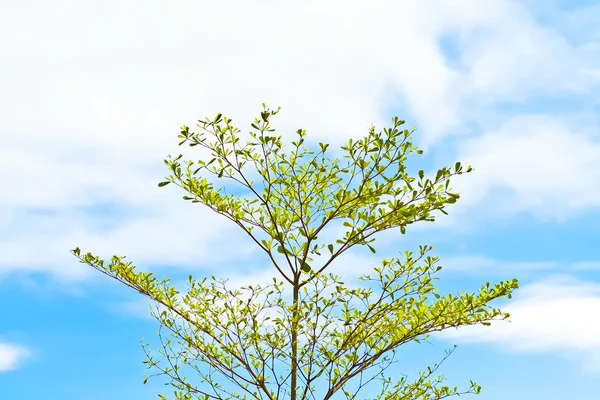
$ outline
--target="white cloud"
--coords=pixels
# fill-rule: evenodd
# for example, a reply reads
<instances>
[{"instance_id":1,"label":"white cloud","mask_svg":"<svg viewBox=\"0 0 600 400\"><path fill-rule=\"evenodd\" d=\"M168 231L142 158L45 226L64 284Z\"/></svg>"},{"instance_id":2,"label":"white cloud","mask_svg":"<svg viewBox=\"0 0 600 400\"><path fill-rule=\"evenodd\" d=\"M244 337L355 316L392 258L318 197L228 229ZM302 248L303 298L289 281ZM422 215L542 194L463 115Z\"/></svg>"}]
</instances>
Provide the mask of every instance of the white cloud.
<instances>
[{"instance_id":1,"label":"white cloud","mask_svg":"<svg viewBox=\"0 0 600 400\"><path fill-rule=\"evenodd\" d=\"M582 133L570 128L560 119L545 115L526 115L513 118L497 129L485 132L482 136L466 140L457 158L467 164L472 164L476 170L463 179L457 179L453 186L462 196L457 208L463 210L475 204L485 202L497 215L488 217L499 217L525 211L542 218L563 221L574 214L600 207L600 143Z\"/></svg>"},{"instance_id":2,"label":"white cloud","mask_svg":"<svg viewBox=\"0 0 600 400\"><path fill-rule=\"evenodd\" d=\"M30 351L24 347L8 343L0 343L0 373L14 370L18 368L26 358L28 358L30 354Z\"/></svg>"},{"instance_id":3,"label":"white cloud","mask_svg":"<svg viewBox=\"0 0 600 400\"><path fill-rule=\"evenodd\" d=\"M481 256L467 256L441 257L439 264L443 266L443 270L454 273L466 273L473 274L473 273L489 275L495 275L499 273L504 274L512 274L517 273L546 271L557 266L557 262L514 262L498 260L483 255Z\"/></svg>"},{"instance_id":4,"label":"white cloud","mask_svg":"<svg viewBox=\"0 0 600 400\"><path fill-rule=\"evenodd\" d=\"M581 261L574 263L574 265L573 266L575 270L584 270L582 271L589 270L600 270L600 261Z\"/></svg>"},{"instance_id":5,"label":"white cloud","mask_svg":"<svg viewBox=\"0 0 600 400\"><path fill-rule=\"evenodd\" d=\"M251 249L242 232L238 232L230 221L211 212L202 212L201 205L188 203L176 198L172 201L149 205L140 198L141 216L128 218L126 214L137 212L131 205L106 228L101 228L103 221L98 217L78 211L61 211L54 214L20 218L20 226L12 225L13 234L0 244L3 256L0 262L0 271L9 272L13 270L48 271L65 278L85 278L92 272L92 268L81 263L68 251L79 246L83 252L90 251L108 261L115 254L125 256L142 270L150 266L179 266L194 269L204 269L217 267L219 263L232 259L242 260L250 255ZM110 218L110 214L103 217Z\"/></svg>"},{"instance_id":6,"label":"white cloud","mask_svg":"<svg viewBox=\"0 0 600 400\"><path fill-rule=\"evenodd\" d=\"M481 121L498 100L519 100L533 94L591 89L598 79L588 72L598 68L594 51L570 45L558 33L542 27L517 2L427 1L412 4L395 2L319 1L278 4L266 2L205 2L107 1L92 8L88 3L65 0L51 3L31 0L7 5L0 17L0 34L13 39L2 44L3 73L0 77L0 106L7 117L0 120L0 168L4 190L1 200L0 228L9 239L2 242L3 260L0 269L6 272L18 270L51 272L61 276L84 277L81 268L66 251L76 245L109 255L126 252L132 261L194 265L211 256L204 242L224 253L231 249L229 230L208 212L197 207L189 210L168 201L182 194L155 188L167 170L159 169L166 154L176 154L177 127L222 110L245 132L262 101L284 108L274 125L285 135L302 126L317 140L336 142L365 134L370 123L388 124L385 107L404 117L413 117L420 129L419 140L426 145L437 142L470 121ZM106 204L124 206L134 215L100 234L91 210L73 211L74 207L88 207ZM459 68L453 68L445 58L438 39L444 35L456 35L461 53ZM594 147L586 147L585 137L574 137L588 159L564 158L568 172L593 165ZM504 138L485 137L470 146L474 151L507 146ZM587 207L597 199L591 194L568 199L571 207ZM477 169L492 168L503 152L489 160L471 157ZM565 139L551 137L551 150L565 145ZM546 139L540 135L521 146L538 145ZM506 177L489 173L498 185L503 185ZM480 180L476 193L493 188ZM533 172L521 183L528 184L538 179ZM527 205L537 204L535 194L525 198ZM31 210L42 208L52 214L45 217ZM193 160L198 152L182 149ZM568 182L572 189L581 190L580 183ZM541 194L553 193L549 182ZM22 29L22 21L27 19L29 28ZM524 155L520 164L528 166Z\"/></svg>"},{"instance_id":7,"label":"white cloud","mask_svg":"<svg viewBox=\"0 0 600 400\"><path fill-rule=\"evenodd\" d=\"M442 135L459 124L461 98L472 98L475 89L478 103L508 93L522 93L560 76L560 84L569 85L584 78L569 68L578 60L583 67L591 61L579 59L558 33L538 26L526 10L512 2L491 1L484 4L471 0L455 2L426 1L415 4L326 1L288 4L284 7L262 2L180 2L166 7L156 2L105 2L100 9L65 0L62 8L35 1L39 14L31 15L26 1L12 6L4 15L3 28L11 32L24 13L38 30L30 30L4 46L11 77L2 83L13 96L5 102L12 118L2 123L10 130L35 137L47 135L97 145L110 152L139 148L157 150L172 142L171 134L180 124L223 110L243 118L257 113L252 108L264 100L282 105L287 112L279 119L286 126L302 125L318 130L322 137L364 133L364 126L374 118L381 121L380 106L389 106L389 96L399 92L427 135L430 130ZM466 70L449 69L438 42L440 34L458 34ZM248 118L237 119L247 125Z\"/></svg>"},{"instance_id":8,"label":"white cloud","mask_svg":"<svg viewBox=\"0 0 600 400\"><path fill-rule=\"evenodd\" d=\"M441 336L451 340L486 343L517 352L551 352L570 358L578 357L582 362L583 368L589 372L600 373L600 321L597 311L600 307L600 284L577 280L568 276L554 276L544 280L526 285L516 292L514 298L501 308L511 314L510 322L499 321L494 323L490 327L472 326L443 332Z\"/></svg>"}]
</instances>

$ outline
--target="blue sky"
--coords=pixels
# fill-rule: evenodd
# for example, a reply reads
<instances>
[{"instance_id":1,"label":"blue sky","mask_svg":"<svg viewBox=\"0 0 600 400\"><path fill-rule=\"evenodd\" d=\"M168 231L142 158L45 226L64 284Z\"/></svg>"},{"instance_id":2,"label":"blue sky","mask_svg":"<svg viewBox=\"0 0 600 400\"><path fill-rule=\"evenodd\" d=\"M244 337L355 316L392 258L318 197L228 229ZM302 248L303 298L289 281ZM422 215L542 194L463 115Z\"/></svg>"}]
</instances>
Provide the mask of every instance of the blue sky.
<instances>
[{"instance_id":1,"label":"blue sky","mask_svg":"<svg viewBox=\"0 0 600 400\"><path fill-rule=\"evenodd\" d=\"M596 1L366 1L105 1L99 2L26 0L16 2L2 1L0 17L0 176L4 188L0 197L0 398L67 400L156 398L156 392L173 393L158 378L142 386L144 356L138 340L155 338L157 323L148 316L147 301L82 264L68 252L76 246L105 258L123 254L141 268L174 278L217 274L239 284L267 281L275 272L261 264L251 243L226 220L182 200L177 187L156 188L167 172L162 160L170 153L197 159L193 148L177 148L178 127L221 111L245 132L263 103L283 107L273 124L287 138L300 127L308 130L308 140L338 144L365 135L371 122L381 129L395 115L418 127L414 140L426 153L410 160L411 168L431 171L458 160L476 170L452 181L461 199L434 223L412 225L404 237L393 231L379 237L377 256L390 256L429 243L443 266L440 285L444 291L474 290L483 282L518 277L522 287L503 308L511 313L511 323L464 329L436 336L431 343L407 348L400 371L410 373L438 360L455 342L459 346L441 371L452 384L465 385L471 378L483 386L482 400L597 399L600 367L600 63L600 4ZM335 269L353 279L379 262L369 251L349 254Z\"/></svg>"}]
</instances>

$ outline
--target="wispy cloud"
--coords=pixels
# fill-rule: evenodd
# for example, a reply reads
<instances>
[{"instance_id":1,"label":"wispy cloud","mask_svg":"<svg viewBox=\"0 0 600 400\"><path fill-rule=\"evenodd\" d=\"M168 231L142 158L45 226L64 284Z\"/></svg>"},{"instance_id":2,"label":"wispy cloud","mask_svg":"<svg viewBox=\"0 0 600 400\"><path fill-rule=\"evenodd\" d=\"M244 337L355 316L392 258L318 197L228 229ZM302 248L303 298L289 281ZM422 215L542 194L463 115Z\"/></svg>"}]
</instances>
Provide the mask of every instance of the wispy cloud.
<instances>
[{"instance_id":1,"label":"wispy cloud","mask_svg":"<svg viewBox=\"0 0 600 400\"><path fill-rule=\"evenodd\" d=\"M512 275L517 273L528 272L542 272L551 270L559 265L558 263L549 261L525 262L515 262L495 259L487 256L479 255L470 255L468 256L462 256L446 257L440 258L439 264L443 266L443 270L453 273L465 273L491 276L499 274L507 274Z\"/></svg>"},{"instance_id":2,"label":"wispy cloud","mask_svg":"<svg viewBox=\"0 0 600 400\"><path fill-rule=\"evenodd\" d=\"M457 330L445 331L441 336L451 340L486 343L516 352L551 352L566 357L579 359L584 369L590 372L600 373L600 322L597 311L600 307L600 287L597 283L582 281L566 275L556 275L551 277L526 285L517 292L513 301L501 308L511 314L510 322L501 321L494 323L490 327L478 326L464 327Z\"/></svg>"},{"instance_id":3,"label":"wispy cloud","mask_svg":"<svg viewBox=\"0 0 600 400\"><path fill-rule=\"evenodd\" d=\"M525 211L542 218L550 218L561 221L586 210L600 208L600 142L574 129L569 128L562 120L546 115L528 115L513 118L498 129L486 132L481 136L466 141L459 158L470 164L476 165L477 171L467 179L460 180L455 187L464 195L462 201L468 205L483 201L485 196L495 196L491 201L498 216L509 215Z\"/></svg>"},{"instance_id":4,"label":"wispy cloud","mask_svg":"<svg viewBox=\"0 0 600 400\"><path fill-rule=\"evenodd\" d=\"M583 271L595 270L599 270L600 272L600 261L580 261L574 263L572 267L576 270Z\"/></svg>"},{"instance_id":5,"label":"wispy cloud","mask_svg":"<svg viewBox=\"0 0 600 400\"><path fill-rule=\"evenodd\" d=\"M22 2L9 6L0 18L0 31L15 38L3 47L2 108L9 117L0 121L3 145L0 151L0 167L5 190L1 197L0 230L8 237L2 243L4 273L41 271L63 277L87 277L67 251L77 245L104 255L127 254L131 260L190 267L211 262L205 243L225 254L230 245L227 225L203 208L185 208L175 190L159 190L155 185L166 173L161 159L182 150L194 160L196 152L176 148L177 127L222 110L245 131L262 101L284 108L274 125L286 136L299 127L308 129L313 139L335 143L365 134L370 123L387 124L390 111L419 125L418 141L425 147L436 145L452 135L471 133L470 125L479 126L485 135L467 139L450 158L472 163L478 170L455 186L464 195L453 214L462 207L497 206L503 213L530 212L549 218L563 218L598 205L598 192L585 187L586 182L598 182L598 144L584 133L568 128L562 116L519 116L495 125L506 117L499 105L557 93L589 97L599 80L592 72L599 68L594 38L574 44L553 28L541 25L526 7L515 2L464 0L405 4L389 1L376 4L352 1L290 3L284 7L258 2L242 2L231 8L227 2L204 3L185 1L164 7L154 3L118 2L119 13L112 12L112 1L93 11L80 3L66 2L64 6L39 2L35 16ZM38 28L13 37L24 17ZM507 189L510 202L495 203L490 194ZM442 46L445 39L455 42L456 54L450 57ZM97 219L112 207L114 223ZM438 227L457 225L451 217L439 220ZM65 9L80 16L71 19Z\"/></svg>"},{"instance_id":6,"label":"wispy cloud","mask_svg":"<svg viewBox=\"0 0 600 400\"><path fill-rule=\"evenodd\" d=\"M14 370L20 367L25 360L30 356L30 351L25 347L9 343L4 343L0 342L0 373Z\"/></svg>"},{"instance_id":7,"label":"wispy cloud","mask_svg":"<svg viewBox=\"0 0 600 400\"><path fill-rule=\"evenodd\" d=\"M510 116L501 126L484 130L482 135L463 139L455 159L475 168L469 175L454 178L451 185L454 191L460 193L461 199L449 209L450 216L444 216L439 213L435 224L420 225L417 229L452 229L458 231L472 231L486 221L497 221L528 214L543 222L554 222L563 223L586 212L600 210L600 141L596 134L578 124L568 125L569 120L543 114Z\"/></svg>"}]
</instances>

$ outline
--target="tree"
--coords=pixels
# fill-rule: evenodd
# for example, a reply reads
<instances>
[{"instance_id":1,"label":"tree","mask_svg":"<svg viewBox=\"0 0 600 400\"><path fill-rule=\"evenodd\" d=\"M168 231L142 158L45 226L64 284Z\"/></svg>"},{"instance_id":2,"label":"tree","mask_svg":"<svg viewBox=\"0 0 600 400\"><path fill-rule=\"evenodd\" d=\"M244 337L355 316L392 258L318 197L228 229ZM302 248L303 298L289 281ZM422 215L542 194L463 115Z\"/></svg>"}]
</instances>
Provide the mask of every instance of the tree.
<instances>
[{"instance_id":1,"label":"tree","mask_svg":"<svg viewBox=\"0 0 600 400\"><path fill-rule=\"evenodd\" d=\"M409 141L412 131L400 129L405 122L393 117L393 126L377 133L374 126L363 139L342 145L345 162L329 157L327 143L312 151L304 146L306 131L300 129L288 155L280 137L272 136L271 119L277 112L263 104L263 110L252 124L251 139L243 145L231 120L219 114L214 118L199 121L197 134L182 126L179 145L201 146L211 152L211 160L187 161L182 172L181 155L164 160L172 173L159 187L174 183L188 192L182 199L203 204L236 224L265 253L281 278L268 285L228 290L225 279L195 280L190 275L186 294L182 294L166 279L159 281L149 272L139 272L125 257L113 256L110 264L77 248L71 251L83 262L154 300L153 316L170 332L171 340L159 335L167 365L155 360L147 344L143 345L148 358L145 363L159 375L166 375L175 390L175 399L327 399L343 396L353 400L364 386L380 380L378 399L440 399L457 394L481 392L473 381L465 392L445 385L443 376L433 377L441 362L425 369L414 381L404 377L394 381L383 373L393 362L397 349L406 343L426 340L431 333L467 325L489 325L492 319L507 319L510 315L488 305L494 299L509 297L518 286L517 279L482 286L479 292L441 295L432 283L439 269L438 258L427 255L432 246L419 246L419 253L404 252L404 259L383 259L373 274L363 274L361 287L350 287L326 270L339 256L355 246L365 246L374 253L374 234L397 227L404 235L407 225L420 221L434 221L433 210L444 212L445 205L455 203L460 195L449 192L450 177L464 173L460 163L438 170L435 178L425 179L422 169L416 177L409 177L404 164L409 153L423 153ZM230 181L246 192L228 195L225 186L217 188L198 172L202 171ZM320 239L328 228L343 228L344 236L331 243ZM199 385L188 381L181 368L198 373ZM259 176L258 182L251 181L248 167Z\"/></svg>"}]
</instances>

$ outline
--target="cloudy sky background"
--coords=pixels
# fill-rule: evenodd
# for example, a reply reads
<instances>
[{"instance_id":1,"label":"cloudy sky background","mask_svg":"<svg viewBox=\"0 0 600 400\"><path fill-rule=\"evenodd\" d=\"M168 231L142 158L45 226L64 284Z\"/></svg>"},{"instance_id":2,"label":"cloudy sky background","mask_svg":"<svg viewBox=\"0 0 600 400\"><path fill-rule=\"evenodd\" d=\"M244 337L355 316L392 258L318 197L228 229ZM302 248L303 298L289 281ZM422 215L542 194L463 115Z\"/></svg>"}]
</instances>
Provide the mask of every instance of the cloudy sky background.
<instances>
[{"instance_id":1,"label":"cloudy sky background","mask_svg":"<svg viewBox=\"0 0 600 400\"><path fill-rule=\"evenodd\" d=\"M0 182L0 305L0 398L80 400L156 398L156 392L172 393L157 381L142 387L143 356L138 339L155 337L156 323L146 317L145 300L79 263L68 251L77 246L106 258L116 253L161 276L209 275L215 273L243 283L263 281L273 275L258 260L252 244L232 225L198 205L180 200L184 192L173 186L160 189L155 186L168 172L162 161L170 153L197 159L195 149L177 147L178 127L221 111L245 132L263 102L283 109L272 123L286 139L298 128L308 129L308 141L338 144L366 134L371 122L381 129L395 115L418 127L414 140L426 153L410 160L412 167L432 171L458 160L476 170L453 180L452 187L463 196L438 222L411 226L406 236L385 233L377 243L380 257L431 243L444 268L440 285L446 291L474 290L483 282L518 277L523 287L504 308L512 314L512 321L483 329L463 329L436 337L431 344L409 349L403 367L408 374L437 360L456 342L459 346L442 371L454 385L466 384L470 378L483 385L482 399L595 399L600 371L600 117L600 4L596 1L547 0L507 1L258 1L68 1L0 0ZM354 276L371 269L379 260L367 251L350 254L337 269Z\"/></svg>"}]
</instances>

